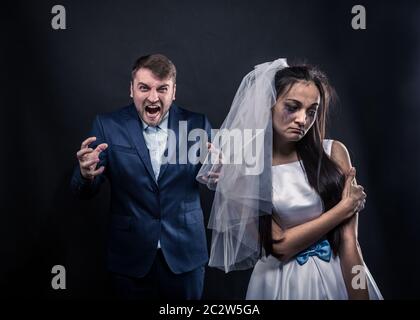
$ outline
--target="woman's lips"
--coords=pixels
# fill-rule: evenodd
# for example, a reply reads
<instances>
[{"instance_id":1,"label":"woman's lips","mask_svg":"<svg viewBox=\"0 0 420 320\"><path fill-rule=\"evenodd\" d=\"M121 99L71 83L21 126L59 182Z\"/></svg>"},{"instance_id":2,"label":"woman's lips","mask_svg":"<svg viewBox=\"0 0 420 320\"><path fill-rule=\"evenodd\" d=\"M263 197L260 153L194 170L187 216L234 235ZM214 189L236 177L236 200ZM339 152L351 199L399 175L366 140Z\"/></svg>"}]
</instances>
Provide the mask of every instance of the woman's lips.
<instances>
[{"instance_id":1,"label":"woman's lips","mask_svg":"<svg viewBox=\"0 0 420 320\"><path fill-rule=\"evenodd\" d=\"M297 133L302 134L304 133L304 131L300 129L292 128L289 129Z\"/></svg>"}]
</instances>

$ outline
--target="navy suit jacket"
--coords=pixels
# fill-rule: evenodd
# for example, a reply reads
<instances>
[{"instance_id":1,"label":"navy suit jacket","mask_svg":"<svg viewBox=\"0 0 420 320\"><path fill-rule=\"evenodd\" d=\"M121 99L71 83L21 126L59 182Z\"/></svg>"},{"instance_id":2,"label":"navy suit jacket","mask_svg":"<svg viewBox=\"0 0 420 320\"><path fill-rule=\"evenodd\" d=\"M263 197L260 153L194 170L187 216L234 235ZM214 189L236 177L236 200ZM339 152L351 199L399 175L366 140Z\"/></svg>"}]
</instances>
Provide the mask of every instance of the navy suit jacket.
<instances>
[{"instance_id":1,"label":"navy suit jacket","mask_svg":"<svg viewBox=\"0 0 420 320\"><path fill-rule=\"evenodd\" d=\"M90 182L81 176L79 165L75 168L71 181L71 190L81 198L90 198L96 194L106 177L110 181L111 193L110 211L111 215L108 240L107 263L109 271L135 277L142 277L148 273L154 260L159 238L162 251L171 270L177 274L190 271L205 264L208 259L207 245L203 220L203 214L200 202L198 183L195 179L201 164L162 164L159 176L156 181L142 131L143 126L133 103L112 113L96 116L90 136L96 136L97 140L90 147L94 147L101 143L107 143L108 147L100 156L99 166L105 166L105 172ZM188 111L173 104L169 110L168 129L175 131L177 142L176 151L179 155L179 121L187 121L187 132L197 128L206 130L209 138L211 129L209 121L204 115ZM188 147L193 144L190 140Z\"/></svg>"}]
</instances>

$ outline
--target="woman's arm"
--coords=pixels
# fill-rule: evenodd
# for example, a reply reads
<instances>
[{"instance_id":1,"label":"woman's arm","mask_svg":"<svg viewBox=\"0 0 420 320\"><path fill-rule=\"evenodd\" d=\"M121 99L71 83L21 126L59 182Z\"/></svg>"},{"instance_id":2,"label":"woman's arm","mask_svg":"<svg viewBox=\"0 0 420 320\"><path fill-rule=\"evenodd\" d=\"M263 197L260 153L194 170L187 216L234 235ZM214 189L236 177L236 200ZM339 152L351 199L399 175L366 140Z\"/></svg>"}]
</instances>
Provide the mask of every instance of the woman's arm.
<instances>
[{"instance_id":1,"label":"woman's arm","mask_svg":"<svg viewBox=\"0 0 420 320\"><path fill-rule=\"evenodd\" d=\"M354 300L369 300L369 295L367 287L367 280L366 276L363 280L364 282L364 286L354 288L352 285L353 276L354 277L359 275L352 273L353 266L361 266L361 270L364 270L364 263L360 247L357 238L353 236L344 236L342 231L341 239L341 243L339 249L339 254L341 265L342 272L343 276L346 286L349 297L349 299ZM342 228L347 228L348 225L355 224L357 225L357 214L344 224ZM357 272L361 272L358 268Z\"/></svg>"},{"instance_id":2,"label":"woman's arm","mask_svg":"<svg viewBox=\"0 0 420 320\"><path fill-rule=\"evenodd\" d=\"M303 250L307 248L324 236L335 227L342 224L340 231L341 241L339 252L343 276L350 299L368 299L368 293L367 289L354 289L351 284L354 274L352 274L352 267L359 265L364 266L363 260L357 238L357 215L356 211L365 197L362 187L355 182L355 171L352 167L346 147L338 141L334 141L332 147L331 157L337 164L342 172L349 172L346 178L342 200L335 206L321 215L321 216L313 220L283 231L279 225L278 221L272 224L272 237L274 241L273 248L273 255L283 261L287 261Z\"/></svg>"},{"instance_id":3,"label":"woman's arm","mask_svg":"<svg viewBox=\"0 0 420 320\"><path fill-rule=\"evenodd\" d=\"M334 228L349 218L354 215L355 209L357 207L363 192L362 187L352 184L354 177L354 172L347 176L343 193L343 197L338 204L315 219L297 226L284 230L281 229L278 222L272 224L273 251L273 255L283 261L287 261L300 252L316 242Z\"/></svg>"},{"instance_id":4,"label":"woman's arm","mask_svg":"<svg viewBox=\"0 0 420 320\"><path fill-rule=\"evenodd\" d=\"M303 250L312 245L334 228L341 223L351 215L353 214L352 209L348 207L345 203L340 203L326 212L319 217L310 221L288 229L282 230L277 222L273 223L272 231L273 235L273 254L282 261L287 261Z\"/></svg>"},{"instance_id":5,"label":"woman's arm","mask_svg":"<svg viewBox=\"0 0 420 320\"><path fill-rule=\"evenodd\" d=\"M358 212L340 226L340 231L341 241L339 249L339 255L341 263L341 267L348 294L350 299L369 299L366 279L364 289L358 288L353 288L352 283L352 279L356 274L351 273L354 266L363 266L362 270L364 270L364 263L357 237L358 223ZM332 146L331 157L337 164L342 172L347 172L352 167L350 158L346 147L340 142L334 141ZM353 183L357 183L355 179Z\"/></svg>"}]
</instances>

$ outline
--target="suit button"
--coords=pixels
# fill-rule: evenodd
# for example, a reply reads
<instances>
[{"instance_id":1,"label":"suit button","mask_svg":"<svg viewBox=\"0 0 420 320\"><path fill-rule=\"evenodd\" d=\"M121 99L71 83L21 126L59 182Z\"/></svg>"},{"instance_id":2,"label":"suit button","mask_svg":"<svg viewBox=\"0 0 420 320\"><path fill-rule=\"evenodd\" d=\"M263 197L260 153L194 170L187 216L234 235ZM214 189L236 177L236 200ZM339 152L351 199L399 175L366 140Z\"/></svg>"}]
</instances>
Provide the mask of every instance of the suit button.
<instances>
[{"instance_id":1,"label":"suit button","mask_svg":"<svg viewBox=\"0 0 420 320\"><path fill-rule=\"evenodd\" d=\"M153 188L153 193L159 194L157 193L159 193L159 189L157 188Z\"/></svg>"}]
</instances>

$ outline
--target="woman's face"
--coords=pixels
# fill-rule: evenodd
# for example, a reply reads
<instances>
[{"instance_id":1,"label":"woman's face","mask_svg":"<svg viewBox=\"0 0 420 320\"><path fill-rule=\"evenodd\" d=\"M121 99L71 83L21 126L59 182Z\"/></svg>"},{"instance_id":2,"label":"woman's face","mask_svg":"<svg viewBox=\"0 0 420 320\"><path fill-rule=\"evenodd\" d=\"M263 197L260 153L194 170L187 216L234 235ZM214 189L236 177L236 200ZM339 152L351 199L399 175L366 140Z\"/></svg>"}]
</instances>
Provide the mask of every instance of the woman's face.
<instances>
[{"instance_id":1,"label":"woman's face","mask_svg":"<svg viewBox=\"0 0 420 320\"><path fill-rule=\"evenodd\" d=\"M289 91L278 97L276 103L272 109L273 125L273 130L283 140L288 141L300 141L314 123L319 105L320 101L320 94L318 89L313 82L299 81L292 85Z\"/></svg>"}]
</instances>

